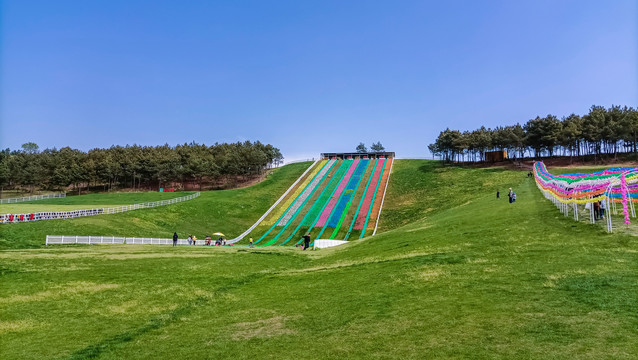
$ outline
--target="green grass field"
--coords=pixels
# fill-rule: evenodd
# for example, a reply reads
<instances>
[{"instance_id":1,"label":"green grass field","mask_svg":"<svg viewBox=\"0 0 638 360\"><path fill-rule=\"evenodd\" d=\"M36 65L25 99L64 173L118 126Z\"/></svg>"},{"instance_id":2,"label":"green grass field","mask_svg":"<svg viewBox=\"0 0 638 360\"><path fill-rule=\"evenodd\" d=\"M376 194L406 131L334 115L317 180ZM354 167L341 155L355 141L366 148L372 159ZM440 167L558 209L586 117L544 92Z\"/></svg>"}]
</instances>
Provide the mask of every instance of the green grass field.
<instances>
[{"instance_id":1,"label":"green grass field","mask_svg":"<svg viewBox=\"0 0 638 360\"><path fill-rule=\"evenodd\" d=\"M64 198L56 198L10 204L0 204L0 213L4 214L11 213L17 214L22 213L42 212L51 211L67 211L97 208L122 206L141 203L165 200L185 196L195 192L175 192L171 193L149 192L144 192L140 193L112 193L90 194L78 196L68 196Z\"/></svg>"},{"instance_id":2,"label":"green grass field","mask_svg":"<svg viewBox=\"0 0 638 360\"><path fill-rule=\"evenodd\" d=\"M484 359L635 359L638 351L638 249L636 238L625 234L607 234L600 226L578 223L562 216L552 204L544 199L526 173L501 169L464 169L422 160L398 160L392 176L380 227L388 231L335 248L303 252L293 247L234 248L136 246L60 246L43 249L23 249L43 242L42 233L81 233L136 232L135 222L143 225L138 234L169 229L168 218L178 217L186 228L206 225L190 217L202 205L223 205L224 210L213 217L217 224L239 229L252 221L303 171L303 166L286 166L255 187L216 193L173 207L105 217L105 224L84 223L85 218L62 222L55 230L26 227L33 224L2 225L2 246L22 249L0 251L0 347L3 359L184 359L386 359L461 358ZM507 204L507 198L495 199L496 186L504 193L510 185L519 194L516 204ZM231 210L250 200L250 206ZM160 224L154 231L150 223Z\"/></svg>"},{"instance_id":3,"label":"green grass field","mask_svg":"<svg viewBox=\"0 0 638 360\"><path fill-rule=\"evenodd\" d=\"M0 249L7 248L42 247L46 235L90 235L170 238L175 231L185 239L190 233L201 239L207 234L222 232L230 238L240 234L256 221L296 179L311 163L305 162L290 165L277 169L262 182L257 185L247 188L218 191L205 191L197 198L183 202L155 208L143 209L117 214L85 217L72 220L51 220L26 223L0 225ZM122 201L115 197L109 197L106 201ZM160 194L152 193L147 196ZM165 193L173 195L178 193ZM96 198L89 200L95 202Z\"/></svg>"}]
</instances>

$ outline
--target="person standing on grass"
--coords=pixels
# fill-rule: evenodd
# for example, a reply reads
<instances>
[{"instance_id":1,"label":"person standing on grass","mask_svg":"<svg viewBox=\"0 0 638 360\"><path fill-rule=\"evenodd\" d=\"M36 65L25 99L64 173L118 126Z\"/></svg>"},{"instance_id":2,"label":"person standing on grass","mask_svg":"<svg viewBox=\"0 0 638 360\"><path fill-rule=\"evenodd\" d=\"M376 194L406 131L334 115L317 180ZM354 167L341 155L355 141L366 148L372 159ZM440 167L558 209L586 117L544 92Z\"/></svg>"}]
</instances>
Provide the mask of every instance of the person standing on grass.
<instances>
[{"instance_id":1,"label":"person standing on grass","mask_svg":"<svg viewBox=\"0 0 638 360\"><path fill-rule=\"evenodd\" d=\"M177 244L178 236L176 232L174 232L173 237L173 246L176 246Z\"/></svg>"},{"instance_id":2,"label":"person standing on grass","mask_svg":"<svg viewBox=\"0 0 638 360\"><path fill-rule=\"evenodd\" d=\"M304 251L309 247L310 243L310 235L308 232L307 234L303 236L304 243L304 247L303 249Z\"/></svg>"},{"instance_id":3,"label":"person standing on grass","mask_svg":"<svg viewBox=\"0 0 638 360\"><path fill-rule=\"evenodd\" d=\"M509 188L508 199L509 197L509 203L512 203L513 201L513 192L512 188Z\"/></svg>"},{"instance_id":4,"label":"person standing on grass","mask_svg":"<svg viewBox=\"0 0 638 360\"><path fill-rule=\"evenodd\" d=\"M600 205L599 206L600 216L598 216L602 219L604 218L605 214L605 202L604 200L599 202Z\"/></svg>"},{"instance_id":5,"label":"person standing on grass","mask_svg":"<svg viewBox=\"0 0 638 360\"><path fill-rule=\"evenodd\" d=\"M188 245L192 245L192 235L189 235L187 239L188 243Z\"/></svg>"},{"instance_id":6,"label":"person standing on grass","mask_svg":"<svg viewBox=\"0 0 638 360\"><path fill-rule=\"evenodd\" d=\"M499 190L497 190L496 197L498 200L500 198L500 194Z\"/></svg>"},{"instance_id":7,"label":"person standing on grass","mask_svg":"<svg viewBox=\"0 0 638 360\"><path fill-rule=\"evenodd\" d=\"M249 240L249 247L252 248L253 246L253 240L252 236Z\"/></svg>"}]
</instances>

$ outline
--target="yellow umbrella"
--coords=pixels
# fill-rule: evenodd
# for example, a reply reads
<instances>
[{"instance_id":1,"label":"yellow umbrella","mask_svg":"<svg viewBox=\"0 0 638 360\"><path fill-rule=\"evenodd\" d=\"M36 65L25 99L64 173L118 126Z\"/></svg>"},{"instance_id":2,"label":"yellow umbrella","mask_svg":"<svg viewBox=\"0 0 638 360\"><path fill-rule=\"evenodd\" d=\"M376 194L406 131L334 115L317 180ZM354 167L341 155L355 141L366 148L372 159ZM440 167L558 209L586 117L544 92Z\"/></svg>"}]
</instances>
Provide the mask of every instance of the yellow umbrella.
<instances>
[{"instance_id":1,"label":"yellow umbrella","mask_svg":"<svg viewBox=\"0 0 638 360\"><path fill-rule=\"evenodd\" d=\"M218 232L217 232L212 235L219 236L226 236L222 233Z\"/></svg>"}]
</instances>

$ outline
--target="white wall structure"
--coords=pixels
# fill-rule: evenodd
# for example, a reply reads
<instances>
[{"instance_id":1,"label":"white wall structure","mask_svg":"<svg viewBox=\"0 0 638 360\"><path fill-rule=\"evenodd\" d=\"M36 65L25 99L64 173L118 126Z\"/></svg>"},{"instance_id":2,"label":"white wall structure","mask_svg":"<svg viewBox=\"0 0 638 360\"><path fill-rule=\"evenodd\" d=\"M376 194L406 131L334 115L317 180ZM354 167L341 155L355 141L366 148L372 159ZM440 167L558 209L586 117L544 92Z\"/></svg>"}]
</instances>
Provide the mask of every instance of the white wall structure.
<instances>
[{"instance_id":1,"label":"white wall structure","mask_svg":"<svg viewBox=\"0 0 638 360\"><path fill-rule=\"evenodd\" d=\"M348 243L348 241L342 240L321 239L320 239L316 239L314 242L313 248L319 248L319 249L337 246L343 244Z\"/></svg>"}]
</instances>

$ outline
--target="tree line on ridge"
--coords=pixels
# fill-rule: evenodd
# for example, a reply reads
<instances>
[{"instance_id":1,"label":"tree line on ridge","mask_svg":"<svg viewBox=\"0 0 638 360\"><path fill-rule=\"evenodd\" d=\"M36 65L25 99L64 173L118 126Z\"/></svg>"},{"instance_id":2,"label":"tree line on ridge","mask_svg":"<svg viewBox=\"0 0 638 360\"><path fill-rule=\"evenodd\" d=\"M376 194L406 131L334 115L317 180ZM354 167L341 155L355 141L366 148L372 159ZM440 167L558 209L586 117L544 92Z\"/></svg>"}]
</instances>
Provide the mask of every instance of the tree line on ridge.
<instances>
[{"instance_id":1,"label":"tree line on ridge","mask_svg":"<svg viewBox=\"0 0 638 360\"><path fill-rule=\"evenodd\" d=\"M441 132L434 143L427 146L431 153L446 161L467 161L476 162L485 160L485 152L494 150L507 151L509 158L539 157L560 155L578 156L593 155L595 159L604 156L617 156L618 153L637 152L638 140L638 110L631 107L613 106L607 109L602 106L592 106L587 114L580 116L573 113L560 119L552 114L542 117L538 116L523 125L518 124L506 126L500 126L493 129L482 127L472 131L463 131L447 129Z\"/></svg>"},{"instance_id":2,"label":"tree line on ridge","mask_svg":"<svg viewBox=\"0 0 638 360\"><path fill-rule=\"evenodd\" d=\"M113 146L109 148L96 148L86 152L68 147L39 150L38 144L30 143L23 144L20 150L0 150L0 190L7 188L29 188L32 193L34 188L47 189L64 189L73 184L78 191L84 186L100 186L109 191L115 187L124 188L153 188L168 187L175 183L196 182L201 189L202 182L211 182L228 181L240 177L247 179L261 175L264 170L272 166L278 166L284 159L279 149L269 144L247 141L245 142L215 144L211 146L193 143L172 147L167 144L160 146Z\"/></svg>"}]
</instances>

